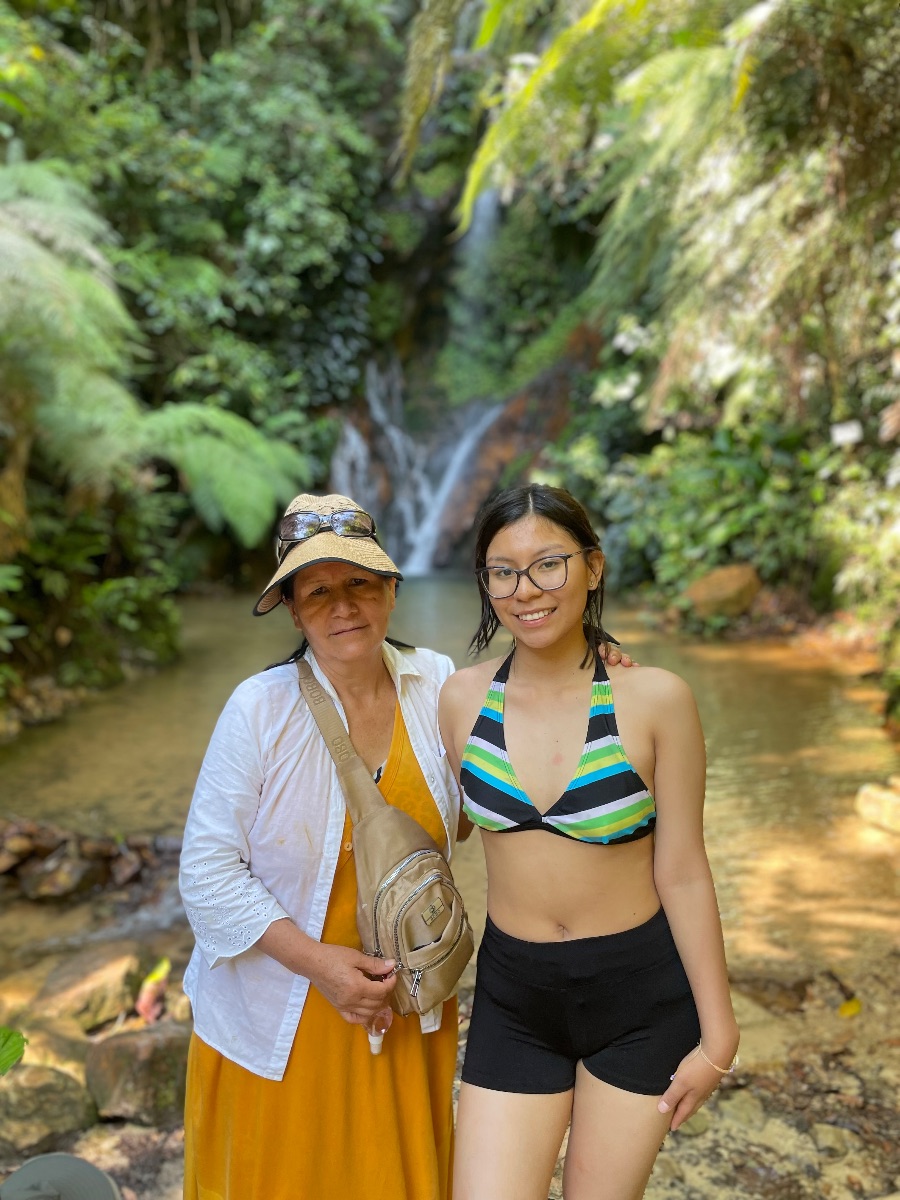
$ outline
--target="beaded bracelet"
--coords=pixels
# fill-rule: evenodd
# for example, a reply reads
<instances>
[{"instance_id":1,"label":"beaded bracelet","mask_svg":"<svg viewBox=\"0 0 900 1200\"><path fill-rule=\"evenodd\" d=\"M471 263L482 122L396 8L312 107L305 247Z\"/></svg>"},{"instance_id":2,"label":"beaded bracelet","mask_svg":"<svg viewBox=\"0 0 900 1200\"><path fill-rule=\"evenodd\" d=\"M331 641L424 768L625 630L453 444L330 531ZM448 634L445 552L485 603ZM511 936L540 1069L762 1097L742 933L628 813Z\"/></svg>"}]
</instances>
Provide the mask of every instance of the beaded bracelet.
<instances>
[{"instance_id":1,"label":"beaded bracelet","mask_svg":"<svg viewBox=\"0 0 900 1200\"><path fill-rule=\"evenodd\" d=\"M721 1068L709 1059L703 1050L702 1043L698 1043L697 1049L700 1055L708 1065L718 1072L723 1075L733 1073L739 1064L739 1057L736 1053L728 1068Z\"/></svg>"}]
</instances>

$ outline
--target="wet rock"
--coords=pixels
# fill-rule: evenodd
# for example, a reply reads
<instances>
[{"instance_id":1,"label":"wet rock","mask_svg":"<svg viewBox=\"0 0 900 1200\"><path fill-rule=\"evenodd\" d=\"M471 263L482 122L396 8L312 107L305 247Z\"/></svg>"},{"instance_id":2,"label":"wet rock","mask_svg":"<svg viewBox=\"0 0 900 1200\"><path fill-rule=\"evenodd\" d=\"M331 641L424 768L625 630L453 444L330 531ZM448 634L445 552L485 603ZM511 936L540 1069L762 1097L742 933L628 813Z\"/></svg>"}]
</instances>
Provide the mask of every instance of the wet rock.
<instances>
[{"instance_id":1,"label":"wet rock","mask_svg":"<svg viewBox=\"0 0 900 1200\"><path fill-rule=\"evenodd\" d=\"M85 1086L85 1064L89 1047L89 1041L77 1021L69 1017L50 1017L38 1015L18 1023L22 1033L27 1039L26 1055L25 1060L29 1065L49 1067L69 1075L78 1081L81 1086Z\"/></svg>"},{"instance_id":2,"label":"wet rock","mask_svg":"<svg viewBox=\"0 0 900 1200\"><path fill-rule=\"evenodd\" d=\"M859 1138L851 1132L841 1127L824 1123L816 1123L811 1130L811 1135L819 1151L832 1157L844 1157L859 1145Z\"/></svg>"},{"instance_id":3,"label":"wet rock","mask_svg":"<svg viewBox=\"0 0 900 1200\"><path fill-rule=\"evenodd\" d=\"M0 977L0 1024L12 1024L16 1017L30 1006L43 987L50 973L62 960L58 957L47 957L36 964Z\"/></svg>"},{"instance_id":4,"label":"wet rock","mask_svg":"<svg viewBox=\"0 0 900 1200\"><path fill-rule=\"evenodd\" d=\"M880 786L874 783L869 783L862 786L857 793L855 801L855 808L860 817L868 823L894 833L900 833L900 788Z\"/></svg>"},{"instance_id":5,"label":"wet rock","mask_svg":"<svg viewBox=\"0 0 900 1200\"><path fill-rule=\"evenodd\" d=\"M142 857L132 850L125 850L118 854L111 864L111 880L116 887L121 887L135 879L140 875L144 864Z\"/></svg>"},{"instance_id":6,"label":"wet rock","mask_svg":"<svg viewBox=\"0 0 900 1200\"><path fill-rule=\"evenodd\" d=\"M18 855L14 854L5 848L0 847L0 876L9 871L19 863L21 859Z\"/></svg>"},{"instance_id":7,"label":"wet rock","mask_svg":"<svg viewBox=\"0 0 900 1200\"><path fill-rule=\"evenodd\" d=\"M13 832L3 838L3 848L5 852L13 856L20 861L32 853L35 848L34 840L26 834L19 832Z\"/></svg>"},{"instance_id":8,"label":"wet rock","mask_svg":"<svg viewBox=\"0 0 900 1200\"><path fill-rule=\"evenodd\" d=\"M131 1009L143 976L152 964L151 956L137 942L114 942L84 950L64 960L50 974L34 1002L35 1008L46 1015L73 1017L84 1030L90 1030L115 1018Z\"/></svg>"},{"instance_id":9,"label":"wet rock","mask_svg":"<svg viewBox=\"0 0 900 1200\"><path fill-rule=\"evenodd\" d=\"M80 857L74 847L62 846L45 859L32 858L19 870L19 879L22 892L28 899L35 900L62 898L86 892L105 881L108 873L100 862Z\"/></svg>"},{"instance_id":10,"label":"wet rock","mask_svg":"<svg viewBox=\"0 0 900 1200\"><path fill-rule=\"evenodd\" d=\"M769 977L739 974L730 977L731 986L757 1004L775 1013L802 1012L812 980L808 976L791 982Z\"/></svg>"},{"instance_id":11,"label":"wet rock","mask_svg":"<svg viewBox=\"0 0 900 1200\"><path fill-rule=\"evenodd\" d=\"M111 837L88 837L21 818L9 819L0 818L0 885L7 889L17 890L28 899L61 901L97 888L125 888L159 871L164 865L176 862L181 846L181 838L134 835L123 842Z\"/></svg>"},{"instance_id":12,"label":"wet rock","mask_svg":"<svg viewBox=\"0 0 900 1200\"><path fill-rule=\"evenodd\" d=\"M165 1022L144 1030L114 1035L92 1045L87 1056L86 1071L88 1088L103 1118L124 1118L145 1125L167 1127L182 1121L185 1095L185 1079L190 1028L171 1022Z\"/></svg>"},{"instance_id":13,"label":"wet rock","mask_svg":"<svg viewBox=\"0 0 900 1200\"><path fill-rule=\"evenodd\" d=\"M32 677L26 685L21 685L11 690L10 695L16 707L18 717L24 725L37 725L53 721L59 718L72 700L66 689L60 687L51 675Z\"/></svg>"},{"instance_id":14,"label":"wet rock","mask_svg":"<svg viewBox=\"0 0 900 1200\"><path fill-rule=\"evenodd\" d=\"M69 1074L52 1068L22 1063L6 1076L0 1089L0 1137L18 1153L36 1153L51 1147L60 1135L87 1128L97 1120L96 1110L85 1087Z\"/></svg>"},{"instance_id":15,"label":"wet rock","mask_svg":"<svg viewBox=\"0 0 900 1200\"><path fill-rule=\"evenodd\" d=\"M763 584L752 564L734 564L712 570L687 586L683 594L690 603L695 615L703 619L715 616L735 617L747 612Z\"/></svg>"},{"instance_id":16,"label":"wet rock","mask_svg":"<svg viewBox=\"0 0 900 1200\"><path fill-rule=\"evenodd\" d=\"M120 852L120 845L112 838L100 838L80 837L78 843L80 856L90 859L112 859Z\"/></svg>"}]
</instances>

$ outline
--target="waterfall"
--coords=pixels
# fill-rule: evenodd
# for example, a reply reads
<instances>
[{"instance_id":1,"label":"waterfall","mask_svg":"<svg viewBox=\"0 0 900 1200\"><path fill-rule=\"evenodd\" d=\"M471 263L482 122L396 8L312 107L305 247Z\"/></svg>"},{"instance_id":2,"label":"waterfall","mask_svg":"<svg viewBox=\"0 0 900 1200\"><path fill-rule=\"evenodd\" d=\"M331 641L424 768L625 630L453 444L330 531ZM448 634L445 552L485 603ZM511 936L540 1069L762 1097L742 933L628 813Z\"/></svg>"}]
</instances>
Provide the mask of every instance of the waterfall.
<instances>
[{"instance_id":1,"label":"waterfall","mask_svg":"<svg viewBox=\"0 0 900 1200\"><path fill-rule=\"evenodd\" d=\"M331 489L352 497L374 516L381 540L406 575L425 575L431 570L443 536L448 530L447 506L477 454L479 443L504 407L481 398L441 413L441 427L418 442L404 427L404 379L399 359L395 356L384 366L371 359L365 369L365 397L368 417L347 417L331 463ZM477 326L484 316L484 300L491 285L488 245L494 239L500 216L500 199L496 189L488 189L476 199L471 225L455 250L464 283L459 293L467 322Z\"/></svg>"},{"instance_id":2,"label":"waterfall","mask_svg":"<svg viewBox=\"0 0 900 1200\"><path fill-rule=\"evenodd\" d=\"M431 570L440 535L442 531L445 509L457 483L470 463L472 455L484 435L502 411L503 405L496 405L483 412L478 420L468 425L455 447L416 533L409 556L401 562L401 571L405 576L425 575Z\"/></svg>"},{"instance_id":3,"label":"waterfall","mask_svg":"<svg viewBox=\"0 0 900 1200\"><path fill-rule=\"evenodd\" d=\"M430 571L443 527L445 510L454 489L468 467L480 441L503 407L497 404L485 409L481 403L447 414L441 437L427 445L417 442L402 426L403 377L399 362L395 359L384 370L373 360L366 365L365 394L371 430L367 438L351 418L346 419L331 462L330 486L333 491L352 497L375 517L380 538L406 575L422 575Z\"/></svg>"}]
</instances>

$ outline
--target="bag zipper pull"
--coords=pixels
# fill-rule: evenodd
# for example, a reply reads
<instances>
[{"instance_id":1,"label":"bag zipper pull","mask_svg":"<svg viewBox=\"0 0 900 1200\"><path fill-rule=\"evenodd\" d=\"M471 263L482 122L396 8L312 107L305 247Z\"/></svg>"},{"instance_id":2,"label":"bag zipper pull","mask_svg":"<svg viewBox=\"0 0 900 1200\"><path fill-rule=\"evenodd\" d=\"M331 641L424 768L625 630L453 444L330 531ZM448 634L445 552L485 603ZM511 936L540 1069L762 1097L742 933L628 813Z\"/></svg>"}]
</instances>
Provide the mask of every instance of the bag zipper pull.
<instances>
[{"instance_id":1,"label":"bag zipper pull","mask_svg":"<svg viewBox=\"0 0 900 1200\"><path fill-rule=\"evenodd\" d=\"M415 969L410 990L410 995L412 998L416 997L419 988L419 984L423 973L421 969Z\"/></svg>"}]
</instances>

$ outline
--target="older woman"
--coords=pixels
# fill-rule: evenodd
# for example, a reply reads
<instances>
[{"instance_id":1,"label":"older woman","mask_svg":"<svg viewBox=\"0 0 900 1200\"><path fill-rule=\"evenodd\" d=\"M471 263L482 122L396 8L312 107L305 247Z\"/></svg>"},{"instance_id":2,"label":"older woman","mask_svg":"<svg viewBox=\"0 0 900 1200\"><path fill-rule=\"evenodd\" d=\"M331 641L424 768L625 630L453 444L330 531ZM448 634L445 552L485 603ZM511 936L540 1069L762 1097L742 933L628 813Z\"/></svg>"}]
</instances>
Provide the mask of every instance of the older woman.
<instances>
[{"instance_id":1,"label":"older woman","mask_svg":"<svg viewBox=\"0 0 900 1200\"><path fill-rule=\"evenodd\" d=\"M375 539L375 522L348 497L300 495L291 502L279 527L278 568L253 610L259 616L285 604L304 641L293 658L248 679L237 688L222 712L205 757L187 820L181 870L182 897L197 941L184 981L194 1009L195 1031L189 1056L185 1129L185 1200L365 1196L367 1200L444 1200L449 1195L452 1147L452 1086L457 1046L456 1001L451 999L429 1018L395 1019L380 1056L372 1056L363 1028L387 1024L393 962L363 956L355 923L356 887L349 819L333 761L299 690L295 660L302 655L338 706L357 750L388 801L410 813L449 854L457 834L458 792L437 735L437 693L454 668L451 659L426 649L401 648L385 637L400 572Z\"/></svg>"}]
</instances>

